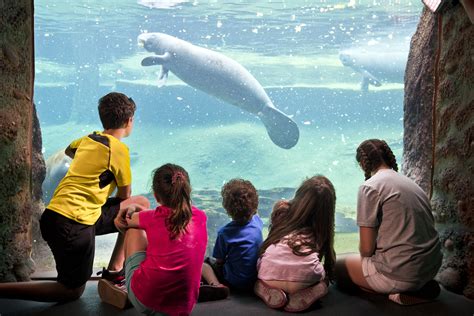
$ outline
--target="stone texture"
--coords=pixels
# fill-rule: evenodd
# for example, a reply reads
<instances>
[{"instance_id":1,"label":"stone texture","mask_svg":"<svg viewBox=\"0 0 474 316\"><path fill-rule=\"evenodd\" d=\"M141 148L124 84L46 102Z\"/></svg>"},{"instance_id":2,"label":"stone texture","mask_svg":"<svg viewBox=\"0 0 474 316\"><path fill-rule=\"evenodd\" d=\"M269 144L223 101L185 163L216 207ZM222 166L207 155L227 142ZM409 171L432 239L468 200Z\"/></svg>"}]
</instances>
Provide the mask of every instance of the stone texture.
<instances>
[{"instance_id":1,"label":"stone texture","mask_svg":"<svg viewBox=\"0 0 474 316\"><path fill-rule=\"evenodd\" d=\"M437 22L434 14L425 9L422 15L416 32L412 38L405 75L404 118L404 160L402 166L403 173L417 182L425 192L429 193L431 184L430 174L432 154L432 106L434 80L433 82L434 66L432 60L435 55L435 49L437 44L436 37L436 32Z\"/></svg>"},{"instance_id":2,"label":"stone texture","mask_svg":"<svg viewBox=\"0 0 474 316\"><path fill-rule=\"evenodd\" d=\"M34 264L31 258L31 230L32 212L37 206L40 196L39 192L33 192L32 179L40 170L32 174L32 164L41 165L41 148L33 148L32 139L34 118L35 113L32 101L34 73L33 28L33 1L0 1L0 10L2 14L0 20L0 28L2 35L0 39L0 157L0 171L2 179L0 186L0 281L19 281L28 280L30 275L34 268Z\"/></svg>"},{"instance_id":3,"label":"stone texture","mask_svg":"<svg viewBox=\"0 0 474 316\"><path fill-rule=\"evenodd\" d=\"M403 170L423 187L428 192L432 193L431 201L444 251L444 260L438 278L445 287L474 299L474 211L474 169L473 145L474 141L474 47L474 26L469 20L462 6L458 4L447 6L439 16L425 10L416 33L413 37L410 55L406 73L404 156ZM435 81L434 72L437 54L439 54L438 75ZM432 103L434 91L436 95L434 109ZM437 34L439 25L442 33ZM442 44L438 53L438 43Z\"/></svg>"}]
</instances>

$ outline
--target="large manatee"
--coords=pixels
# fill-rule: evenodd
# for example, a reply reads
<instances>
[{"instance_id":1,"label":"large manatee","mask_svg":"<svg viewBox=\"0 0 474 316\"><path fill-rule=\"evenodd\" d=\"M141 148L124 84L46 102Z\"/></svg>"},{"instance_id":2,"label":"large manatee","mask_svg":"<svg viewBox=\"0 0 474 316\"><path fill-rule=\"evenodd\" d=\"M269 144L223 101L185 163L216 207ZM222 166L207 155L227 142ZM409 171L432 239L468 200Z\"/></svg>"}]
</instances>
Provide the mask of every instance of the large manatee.
<instances>
[{"instance_id":1,"label":"large manatee","mask_svg":"<svg viewBox=\"0 0 474 316\"><path fill-rule=\"evenodd\" d=\"M259 82L240 64L234 60L220 53L201 47L196 46L190 43L169 35L161 33L145 33L138 36L138 41L147 51L154 52L156 56L145 57L142 61L142 66L161 65L162 69L159 81L159 87L165 83L169 70L183 81L189 85L258 116L265 126L272 141L277 145L286 149L292 148L299 140L299 130L295 122L285 114L276 108Z\"/></svg>"},{"instance_id":2,"label":"large manatee","mask_svg":"<svg viewBox=\"0 0 474 316\"><path fill-rule=\"evenodd\" d=\"M42 185L43 197L43 202L47 205L51 199L56 188L60 182L66 174L70 165L72 158L66 155L64 150L60 150L51 156L46 160L46 175Z\"/></svg>"},{"instance_id":3,"label":"large manatee","mask_svg":"<svg viewBox=\"0 0 474 316\"><path fill-rule=\"evenodd\" d=\"M404 74L408 57L408 48L400 47L369 47L365 48L353 48L340 51L339 58L343 65L351 68L362 75L361 89L364 91L368 90L369 84L377 87L382 85L382 82L391 82L404 83Z\"/></svg>"}]
</instances>

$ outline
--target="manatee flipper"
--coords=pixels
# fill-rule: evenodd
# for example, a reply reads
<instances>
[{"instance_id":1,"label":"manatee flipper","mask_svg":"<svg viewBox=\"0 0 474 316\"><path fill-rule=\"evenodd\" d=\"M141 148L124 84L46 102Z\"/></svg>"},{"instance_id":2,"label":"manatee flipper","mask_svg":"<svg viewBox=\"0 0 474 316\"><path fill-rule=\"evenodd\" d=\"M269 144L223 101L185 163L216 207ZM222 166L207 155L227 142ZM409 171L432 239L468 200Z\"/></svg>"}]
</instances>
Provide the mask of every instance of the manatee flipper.
<instances>
[{"instance_id":1,"label":"manatee flipper","mask_svg":"<svg viewBox=\"0 0 474 316\"><path fill-rule=\"evenodd\" d=\"M299 139L299 129L295 122L289 117L282 112L277 109L273 107L266 106L257 114L263 123L271 140L280 147L285 149L289 149L296 145Z\"/></svg>"},{"instance_id":2,"label":"manatee flipper","mask_svg":"<svg viewBox=\"0 0 474 316\"><path fill-rule=\"evenodd\" d=\"M162 55L150 56L145 58L141 61L141 65L144 66L162 65L168 61L171 57L171 53L167 52Z\"/></svg>"},{"instance_id":3,"label":"manatee flipper","mask_svg":"<svg viewBox=\"0 0 474 316\"><path fill-rule=\"evenodd\" d=\"M164 65L170 57L170 53L164 53L166 54L155 56L150 56L143 59L141 63L143 67L144 66L162 65L161 71L158 80L158 87L163 87L166 83L168 77L169 69L164 66Z\"/></svg>"},{"instance_id":4,"label":"manatee flipper","mask_svg":"<svg viewBox=\"0 0 474 316\"><path fill-rule=\"evenodd\" d=\"M365 93L366 92L368 91L369 83L369 81L367 77L363 77L361 83L361 91Z\"/></svg>"},{"instance_id":5,"label":"manatee flipper","mask_svg":"<svg viewBox=\"0 0 474 316\"><path fill-rule=\"evenodd\" d=\"M360 72L364 78L369 83L374 86L379 87L382 85L382 82L376 77L366 70L365 69L361 69Z\"/></svg>"},{"instance_id":6,"label":"manatee flipper","mask_svg":"<svg viewBox=\"0 0 474 316\"><path fill-rule=\"evenodd\" d=\"M168 69L163 66L162 66L160 74L158 80L158 84L157 84L159 88L163 87L166 83L168 77L169 69Z\"/></svg>"}]
</instances>

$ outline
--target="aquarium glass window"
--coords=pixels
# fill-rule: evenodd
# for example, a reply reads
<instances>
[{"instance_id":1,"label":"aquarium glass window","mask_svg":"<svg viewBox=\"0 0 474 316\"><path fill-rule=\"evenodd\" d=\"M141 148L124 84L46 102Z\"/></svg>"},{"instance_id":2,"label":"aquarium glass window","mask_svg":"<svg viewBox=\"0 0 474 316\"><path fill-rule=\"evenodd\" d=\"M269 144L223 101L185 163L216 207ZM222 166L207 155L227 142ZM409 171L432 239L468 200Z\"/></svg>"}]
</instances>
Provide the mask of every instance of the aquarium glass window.
<instances>
[{"instance_id":1,"label":"aquarium glass window","mask_svg":"<svg viewBox=\"0 0 474 316\"><path fill-rule=\"evenodd\" d=\"M233 178L243 178L251 181L260 192L259 213L265 224L265 235L273 203L279 199L291 199L296 187L307 177L317 174L326 175L336 187L336 252L358 251L358 229L355 221L357 189L365 177L355 161L355 151L360 142L369 138L385 138L402 164L404 74L411 37L415 31L423 5L422 1L395 1L359 0L342 1L268 0L199 1L173 0L104 0L100 1L70 0L57 1L37 0L35 4L35 101L41 126L44 154L49 172L43 186L46 205L69 163L63 156L63 150L75 139L101 129L97 111L97 99L111 91L124 92L137 103L133 133L122 141L130 148L133 179L132 195L145 195L156 205L151 190L151 171L167 161L181 165L190 173L194 205L205 210L208 216L209 254L213 246L217 230L230 220L222 206L220 191L223 184ZM112 251L115 235L97 238L95 266L105 266Z\"/></svg>"}]
</instances>

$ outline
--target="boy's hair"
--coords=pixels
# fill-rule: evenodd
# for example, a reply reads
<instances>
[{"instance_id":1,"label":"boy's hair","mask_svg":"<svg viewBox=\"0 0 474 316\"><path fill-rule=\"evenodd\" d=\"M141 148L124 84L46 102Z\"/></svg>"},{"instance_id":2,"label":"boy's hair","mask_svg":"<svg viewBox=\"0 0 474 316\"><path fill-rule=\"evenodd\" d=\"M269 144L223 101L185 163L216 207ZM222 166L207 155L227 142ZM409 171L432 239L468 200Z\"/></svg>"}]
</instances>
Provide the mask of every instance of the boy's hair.
<instances>
[{"instance_id":1,"label":"boy's hair","mask_svg":"<svg viewBox=\"0 0 474 316\"><path fill-rule=\"evenodd\" d=\"M305 256L315 252L319 252L319 256L321 263L324 258L324 267L329 280L334 280L335 253L334 248L335 208L336 197L334 188L331 182L326 177L318 175L305 180L297 190L293 199L285 203L277 202L272 213L272 225L267 238L263 243L260 250L260 254L263 254L268 247L281 241L285 241L292 250L295 255Z\"/></svg>"},{"instance_id":2,"label":"boy's hair","mask_svg":"<svg viewBox=\"0 0 474 316\"><path fill-rule=\"evenodd\" d=\"M153 182L152 186L154 194L157 198L159 203L170 208L172 210L166 221L167 228L170 232L170 238L174 239L186 231L187 226L192 218L191 199L191 188L189 176L185 169L177 165L168 163L158 168L153 171Z\"/></svg>"},{"instance_id":3,"label":"boy's hair","mask_svg":"<svg viewBox=\"0 0 474 316\"><path fill-rule=\"evenodd\" d=\"M370 178L372 172L376 170L384 163L393 170L398 171L398 167L395 156L392 151L388 145L384 140L374 139L370 139L361 143L357 149L356 154L356 159L358 163L360 163L364 171L366 180Z\"/></svg>"},{"instance_id":4,"label":"boy's hair","mask_svg":"<svg viewBox=\"0 0 474 316\"><path fill-rule=\"evenodd\" d=\"M258 205L258 192L250 181L241 179L232 179L223 186L221 191L221 195L223 199L222 204L230 217L235 221L241 223L247 223L257 211Z\"/></svg>"},{"instance_id":5,"label":"boy's hair","mask_svg":"<svg viewBox=\"0 0 474 316\"><path fill-rule=\"evenodd\" d=\"M99 115L101 121L104 129L116 129L124 127L126 125L129 118L133 117L136 107L135 103L132 99L121 93L115 92L111 92L104 96L99 99L98 107Z\"/></svg>"}]
</instances>

